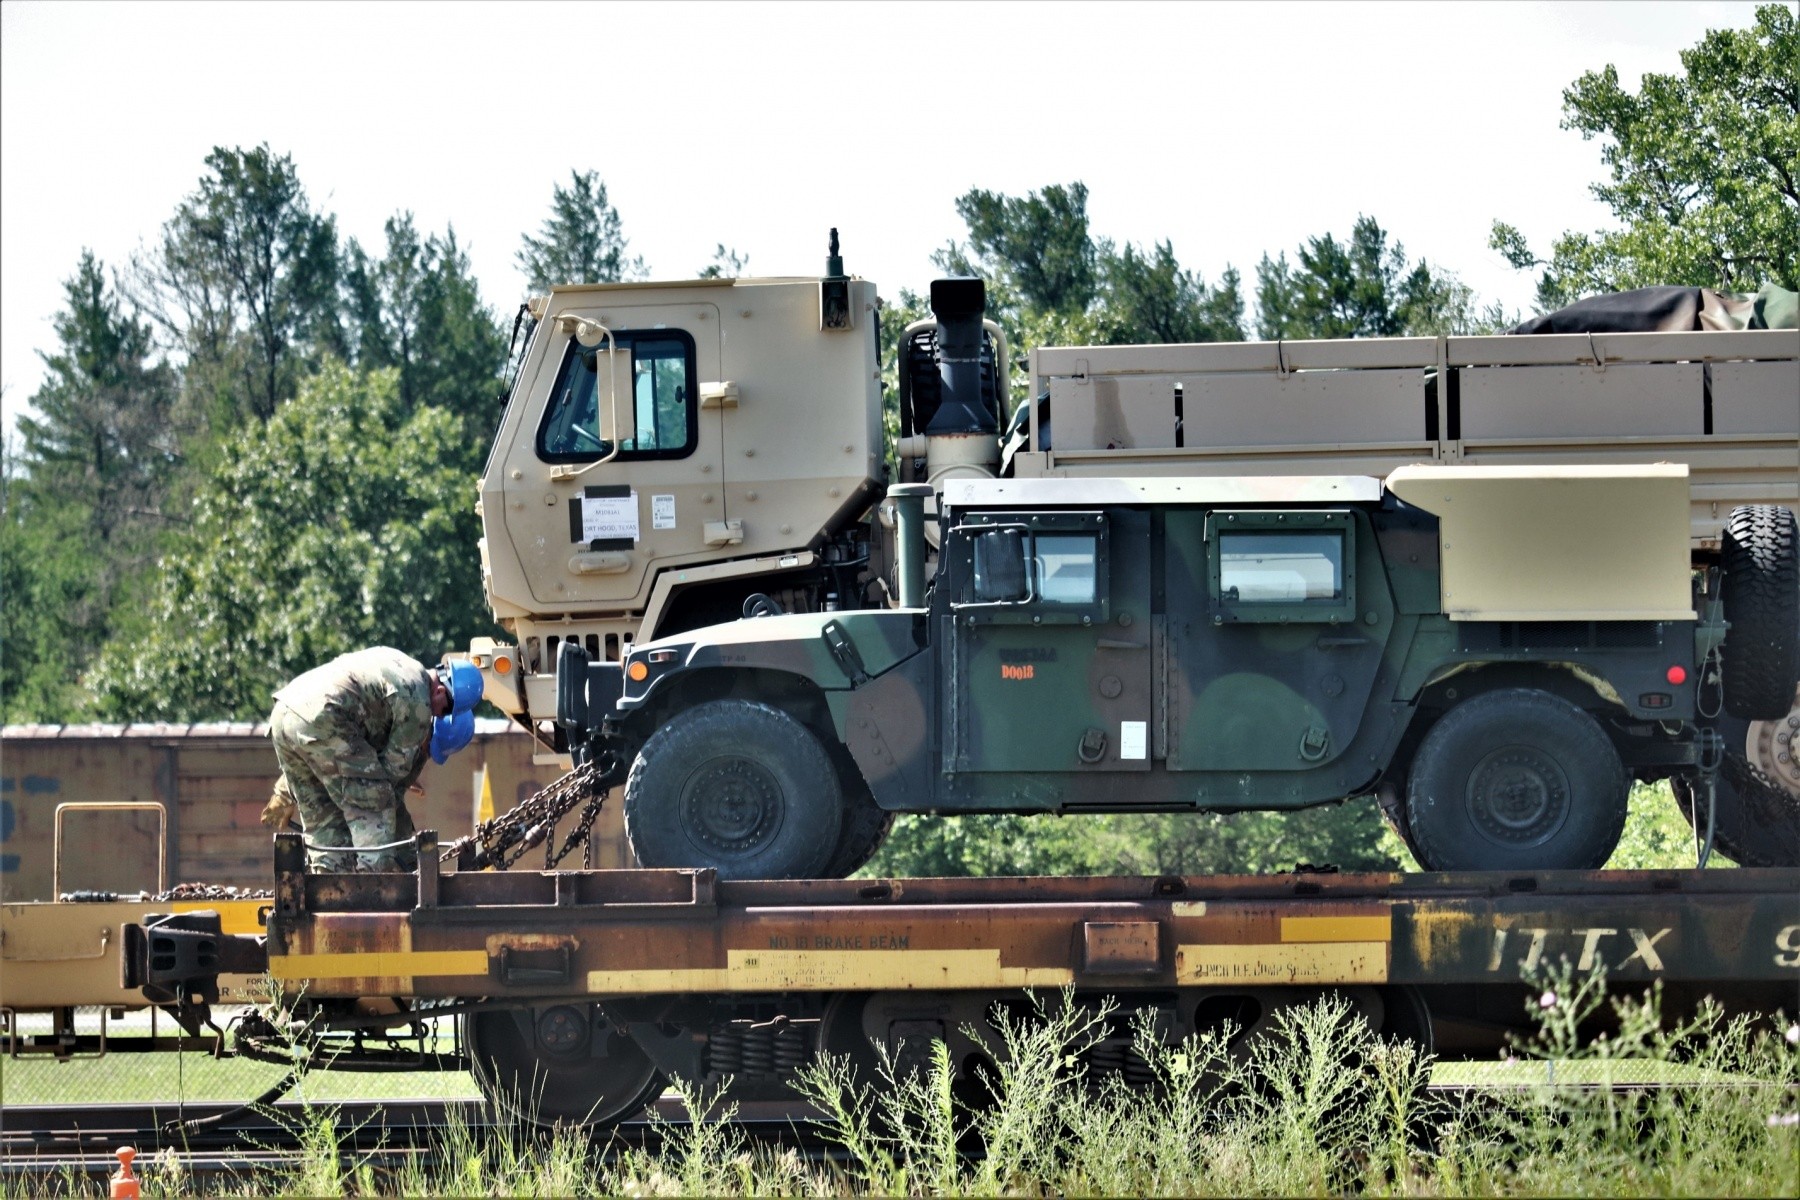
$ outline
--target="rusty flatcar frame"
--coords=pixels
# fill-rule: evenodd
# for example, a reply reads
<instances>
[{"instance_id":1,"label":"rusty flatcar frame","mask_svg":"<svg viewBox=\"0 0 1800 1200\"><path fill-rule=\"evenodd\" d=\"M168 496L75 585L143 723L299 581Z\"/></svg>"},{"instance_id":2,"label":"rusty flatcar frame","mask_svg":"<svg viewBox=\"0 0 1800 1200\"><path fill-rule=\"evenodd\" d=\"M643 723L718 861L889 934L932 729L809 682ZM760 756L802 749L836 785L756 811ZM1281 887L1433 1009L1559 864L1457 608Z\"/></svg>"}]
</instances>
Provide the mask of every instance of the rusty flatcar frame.
<instances>
[{"instance_id":1,"label":"rusty flatcar frame","mask_svg":"<svg viewBox=\"0 0 1800 1200\"><path fill-rule=\"evenodd\" d=\"M297 839L285 834L276 850L277 898L269 920L269 971L287 993L309 997L479 997L526 1006L640 997L752 997L924 991L997 995L1037 987L1123 995L1188 990L1400 988L1422 996L1442 1049L1490 1047L1500 1029L1521 1024L1526 986L1563 961L1578 972L1601 968L1613 986L1636 989L1657 981L1676 1007L1711 993L1733 1011L1800 1013L1800 873L1791 870L1291 875L1248 877L910 879L874 881L719 882L710 871L440 872L427 833L418 875L311 875Z\"/></svg>"},{"instance_id":2,"label":"rusty flatcar frame","mask_svg":"<svg viewBox=\"0 0 1800 1200\"><path fill-rule=\"evenodd\" d=\"M217 903L6 905L0 1006L72 1014L75 1006L159 1002L197 1036L211 1006L263 991L263 972L311 1038L340 1038L325 1057L354 1066L364 1033L434 1014L461 1013L468 1057L491 1100L505 1108L508 1088L548 1080L564 1105L554 1118L611 1122L635 1113L667 1078L774 1080L820 1050L862 1055L882 1044L901 1060L935 1038L966 1066L994 1049L986 1015L1036 989L1070 989L1080 1002L1116 1000L1109 1068L1130 1071L1130 1021L1145 1016L1171 1040L1229 1024L1248 1037L1290 1005L1329 990L1343 995L1381 1032L1423 1040L1445 1058L1489 1053L1530 1028L1530 1001L1556 970L1601 971L1617 992L1660 985L1666 1019L1688 1016L1709 995L1729 1014L1800 1015L1800 870L932 879L719 882L711 870L441 871L435 833L421 832L417 874L309 874L298 834L276 837L274 899ZM60 934L107 935L71 963ZM14 1020L0 1040L21 1051Z\"/></svg>"}]
</instances>

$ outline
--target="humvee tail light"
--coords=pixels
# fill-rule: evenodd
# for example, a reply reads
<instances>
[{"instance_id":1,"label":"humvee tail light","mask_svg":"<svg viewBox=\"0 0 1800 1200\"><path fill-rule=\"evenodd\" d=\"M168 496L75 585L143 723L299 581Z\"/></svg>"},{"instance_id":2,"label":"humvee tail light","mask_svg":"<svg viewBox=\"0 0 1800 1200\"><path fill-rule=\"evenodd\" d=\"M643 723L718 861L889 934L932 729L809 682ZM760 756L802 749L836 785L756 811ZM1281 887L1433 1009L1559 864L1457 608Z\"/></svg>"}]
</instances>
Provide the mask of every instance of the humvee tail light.
<instances>
[{"instance_id":1,"label":"humvee tail light","mask_svg":"<svg viewBox=\"0 0 1800 1200\"><path fill-rule=\"evenodd\" d=\"M628 677L635 682L642 682L648 675L648 666L642 661L634 661L629 666L627 670Z\"/></svg>"},{"instance_id":2,"label":"humvee tail light","mask_svg":"<svg viewBox=\"0 0 1800 1200\"><path fill-rule=\"evenodd\" d=\"M493 665L493 669L497 674L504 675L509 674L512 668L512 661L509 657L501 656L497 656L494 660Z\"/></svg>"},{"instance_id":3,"label":"humvee tail light","mask_svg":"<svg viewBox=\"0 0 1800 1200\"><path fill-rule=\"evenodd\" d=\"M1680 664L1669 666L1665 677L1671 685L1679 686L1687 680L1687 669Z\"/></svg>"}]
</instances>

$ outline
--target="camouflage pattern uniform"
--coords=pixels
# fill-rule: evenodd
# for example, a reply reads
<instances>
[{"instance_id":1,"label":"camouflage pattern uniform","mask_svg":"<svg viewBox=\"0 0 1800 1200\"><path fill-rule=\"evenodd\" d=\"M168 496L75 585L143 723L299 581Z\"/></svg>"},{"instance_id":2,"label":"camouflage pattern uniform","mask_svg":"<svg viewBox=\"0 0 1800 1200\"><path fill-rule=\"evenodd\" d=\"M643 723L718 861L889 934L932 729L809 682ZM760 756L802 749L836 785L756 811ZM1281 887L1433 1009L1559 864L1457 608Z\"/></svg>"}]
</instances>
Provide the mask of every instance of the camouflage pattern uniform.
<instances>
[{"instance_id":1,"label":"camouflage pattern uniform","mask_svg":"<svg viewBox=\"0 0 1800 1200\"><path fill-rule=\"evenodd\" d=\"M276 693L269 729L283 777L276 789L291 794L309 842L329 846L376 846L412 837L415 828L403 799L422 770L432 723L430 670L396 649L377 647L343 655L294 679ZM416 869L416 852L409 848L372 853L310 852L313 870L336 872L363 870L391 871Z\"/></svg>"}]
</instances>

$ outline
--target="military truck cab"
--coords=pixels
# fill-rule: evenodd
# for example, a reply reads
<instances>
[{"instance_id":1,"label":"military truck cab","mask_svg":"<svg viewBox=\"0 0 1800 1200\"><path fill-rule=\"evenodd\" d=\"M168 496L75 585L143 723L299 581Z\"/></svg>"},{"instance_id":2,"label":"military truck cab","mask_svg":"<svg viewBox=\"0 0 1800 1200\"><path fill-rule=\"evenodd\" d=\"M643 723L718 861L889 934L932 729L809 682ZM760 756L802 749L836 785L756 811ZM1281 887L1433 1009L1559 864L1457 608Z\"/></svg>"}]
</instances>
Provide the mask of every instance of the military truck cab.
<instances>
[{"instance_id":1,"label":"military truck cab","mask_svg":"<svg viewBox=\"0 0 1800 1200\"><path fill-rule=\"evenodd\" d=\"M622 664L569 665L588 687L570 735L627 768L626 827L647 866L705 866L748 877L830 874L866 859L885 813L1289 810L1355 796L1380 796L1423 863L1435 869L1593 868L1605 863L1622 830L1631 780L1701 775L1718 757L1706 730L1722 708L1763 715L1795 692L1793 519L1760 561L1738 566L1786 603L1740 614L1729 637L1719 574L1690 571L1687 468L1651 467L1405 467L1387 476L951 480L941 493L939 565L927 599L892 610L753 619L635 646ZM1739 659L1786 658L1757 685L1718 668Z\"/></svg>"},{"instance_id":2,"label":"military truck cab","mask_svg":"<svg viewBox=\"0 0 1800 1200\"><path fill-rule=\"evenodd\" d=\"M865 515L883 482L875 287L857 278L833 277L560 286L534 303L535 326L481 483L482 570L493 613L513 637L507 644L484 638L470 648L491 703L533 729L552 714L558 646L571 641L596 658L612 658L649 632L710 624L737 616L745 591L772 592L799 610L826 608L839 593L850 607L867 557Z\"/></svg>"}]
</instances>

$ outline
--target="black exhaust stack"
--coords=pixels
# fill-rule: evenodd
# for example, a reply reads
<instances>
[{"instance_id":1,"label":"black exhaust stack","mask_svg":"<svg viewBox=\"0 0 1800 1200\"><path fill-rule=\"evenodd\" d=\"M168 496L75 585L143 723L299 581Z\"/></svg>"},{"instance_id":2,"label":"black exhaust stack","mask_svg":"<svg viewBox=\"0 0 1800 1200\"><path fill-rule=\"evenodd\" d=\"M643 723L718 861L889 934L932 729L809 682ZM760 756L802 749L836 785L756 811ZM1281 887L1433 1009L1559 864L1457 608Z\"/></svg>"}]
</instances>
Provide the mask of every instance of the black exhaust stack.
<instances>
[{"instance_id":1,"label":"black exhaust stack","mask_svg":"<svg viewBox=\"0 0 1800 1200\"><path fill-rule=\"evenodd\" d=\"M998 421L993 355L984 333L985 283L979 278L951 278L932 281L929 304L938 322L935 359L938 388L937 403L922 432L931 435L997 433Z\"/></svg>"}]
</instances>

